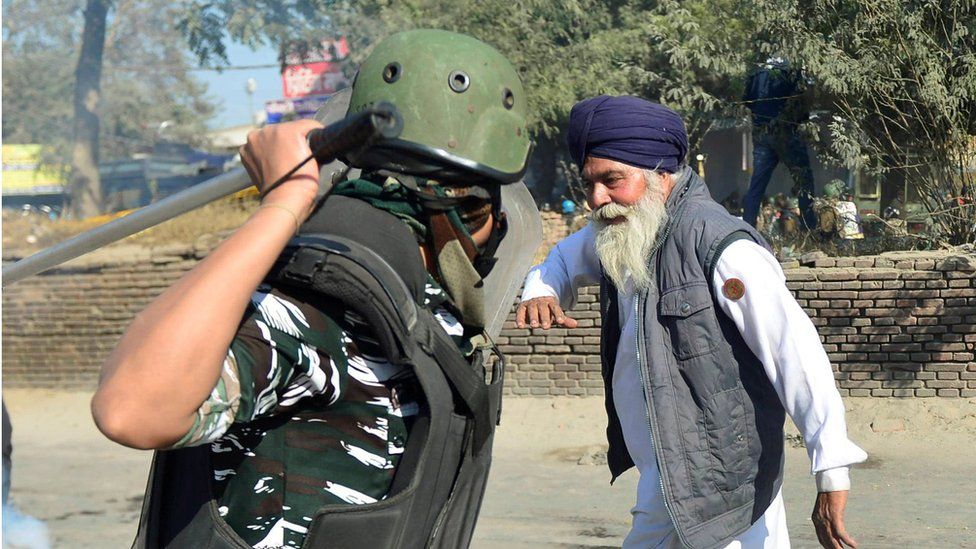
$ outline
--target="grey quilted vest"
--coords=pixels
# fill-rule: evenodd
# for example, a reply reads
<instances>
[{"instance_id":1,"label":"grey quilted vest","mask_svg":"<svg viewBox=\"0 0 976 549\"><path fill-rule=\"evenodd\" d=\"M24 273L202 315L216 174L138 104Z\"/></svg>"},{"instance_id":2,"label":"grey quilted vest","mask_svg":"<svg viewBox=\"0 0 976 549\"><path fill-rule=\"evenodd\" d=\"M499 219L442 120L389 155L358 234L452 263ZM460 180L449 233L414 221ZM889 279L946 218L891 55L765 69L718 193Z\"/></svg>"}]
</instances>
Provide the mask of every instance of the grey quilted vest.
<instances>
[{"instance_id":1,"label":"grey quilted vest","mask_svg":"<svg viewBox=\"0 0 976 549\"><path fill-rule=\"evenodd\" d=\"M757 357L748 348L733 322L717 308L710 281L718 255L733 241L746 238L766 246L764 239L751 227L731 215L711 198L703 181L687 167L676 175L677 184L666 202L670 220L650 258L656 279L650 291L637 296L638 354L647 408L648 424L660 470L665 501L682 544L696 548L723 547L745 530L764 513L782 484L785 412ZM608 463L614 479L633 465L613 403L612 383L614 363L620 334L617 291L605 277L601 284L602 341L601 348L608 417Z\"/></svg>"}]
</instances>

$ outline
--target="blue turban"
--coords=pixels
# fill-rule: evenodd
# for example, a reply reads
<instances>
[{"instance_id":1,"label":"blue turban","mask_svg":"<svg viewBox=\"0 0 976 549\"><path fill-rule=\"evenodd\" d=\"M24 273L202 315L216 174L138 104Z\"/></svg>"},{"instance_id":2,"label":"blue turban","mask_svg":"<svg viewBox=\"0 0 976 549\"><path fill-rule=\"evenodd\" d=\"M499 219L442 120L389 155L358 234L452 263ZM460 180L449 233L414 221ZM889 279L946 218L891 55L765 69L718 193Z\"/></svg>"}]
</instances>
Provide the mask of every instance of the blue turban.
<instances>
[{"instance_id":1,"label":"blue turban","mask_svg":"<svg viewBox=\"0 0 976 549\"><path fill-rule=\"evenodd\" d=\"M641 168L662 170L673 173L683 164L688 148L688 140L684 124L678 114L662 105L631 96L609 96L603 95L581 101L574 106L570 114L568 134L568 144L571 156L581 172L586 157L591 156L613 160Z\"/></svg>"}]
</instances>

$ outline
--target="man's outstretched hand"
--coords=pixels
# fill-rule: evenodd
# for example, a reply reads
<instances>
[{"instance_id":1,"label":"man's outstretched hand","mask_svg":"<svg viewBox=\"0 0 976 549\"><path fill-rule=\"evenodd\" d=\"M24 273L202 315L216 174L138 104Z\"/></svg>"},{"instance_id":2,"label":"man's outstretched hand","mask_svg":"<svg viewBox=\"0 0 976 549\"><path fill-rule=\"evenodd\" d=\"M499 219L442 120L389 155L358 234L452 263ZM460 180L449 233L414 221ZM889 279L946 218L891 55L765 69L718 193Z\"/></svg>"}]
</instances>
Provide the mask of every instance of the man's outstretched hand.
<instances>
[{"instance_id":1,"label":"man's outstretched hand","mask_svg":"<svg viewBox=\"0 0 976 549\"><path fill-rule=\"evenodd\" d=\"M538 297L521 302L518 306L516 314L516 322L519 329L527 327L549 329L555 324L566 328L575 328L578 324L576 320L566 316L554 297Z\"/></svg>"},{"instance_id":2,"label":"man's outstretched hand","mask_svg":"<svg viewBox=\"0 0 976 549\"><path fill-rule=\"evenodd\" d=\"M847 532L844 522L844 512L849 492L845 491L820 492L817 496L812 516L818 538L823 547L829 549L842 549L846 547L856 548L857 544Z\"/></svg>"}]
</instances>

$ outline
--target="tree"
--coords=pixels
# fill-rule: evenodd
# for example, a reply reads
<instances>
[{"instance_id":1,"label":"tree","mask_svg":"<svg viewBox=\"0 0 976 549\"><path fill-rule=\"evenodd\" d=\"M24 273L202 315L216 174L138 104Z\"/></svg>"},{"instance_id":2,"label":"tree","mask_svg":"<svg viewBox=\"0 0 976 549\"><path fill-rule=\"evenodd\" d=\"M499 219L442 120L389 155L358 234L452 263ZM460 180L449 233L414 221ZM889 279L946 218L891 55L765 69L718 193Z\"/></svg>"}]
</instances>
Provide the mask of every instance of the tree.
<instances>
[{"instance_id":1,"label":"tree","mask_svg":"<svg viewBox=\"0 0 976 549\"><path fill-rule=\"evenodd\" d=\"M101 192L97 169L101 138L105 137L103 113L103 84L102 77L106 56L114 38L138 39L140 35L127 33L117 21L136 21L147 17L157 23L157 30L180 30L184 39L159 42L154 44L171 44L163 49L169 54L182 53L182 48L173 48L172 44L186 44L203 64L214 61L226 63L225 43L228 38L251 46L263 43L279 45L299 39L318 39L331 28L327 9L332 4L324 0L295 0L271 3L255 0L174 3L161 0L86 0L78 59L74 77L73 139L71 160L70 213L79 218L99 213ZM188 102L179 105L201 112L207 110L205 101L199 101L199 86ZM17 10L5 4L5 36L7 32L6 23ZM77 9L52 13L66 21L68 14L77 14ZM128 137L115 135L116 126L109 135L124 140ZM117 28L121 31L116 35L105 29ZM163 66L168 69L173 66L170 58ZM127 124L121 117L117 121L123 128ZM128 52L120 49L123 59ZM138 78L147 77L143 71Z\"/></svg>"},{"instance_id":2,"label":"tree","mask_svg":"<svg viewBox=\"0 0 976 549\"><path fill-rule=\"evenodd\" d=\"M976 127L976 6L969 0L945 0L930 2L904 2L896 0L821 0L809 2L783 2L779 0L756 0L755 11L783 51L807 67L830 98L826 106L833 111L828 152L849 168L862 169L885 175L891 181L906 182L920 191L920 198L934 223L939 240L949 244L976 241L973 231L976 205L959 206L957 198L976 197L973 142Z\"/></svg>"},{"instance_id":3,"label":"tree","mask_svg":"<svg viewBox=\"0 0 976 549\"><path fill-rule=\"evenodd\" d=\"M161 137L158 130L164 121L171 127L166 137L199 144L205 131L205 122L213 110L213 102L204 95L205 87L192 76L190 61L181 35L175 26L176 14L172 3L159 0L127 0L119 3L105 29L102 74L93 93L92 81L78 87L69 59L75 56L81 36L78 28L63 22L81 16L83 2L79 0L50 0L32 1L14 0L4 5L3 92L6 110L2 121L4 141L41 143L45 145L44 156L49 163L66 164L72 153L73 103L66 100L77 89L85 87L90 91L79 95L91 99L98 93L97 107L84 115L88 133L98 128L97 147L86 151L95 159L121 157L148 150ZM95 185L76 189L89 209L101 207ZM96 162L89 165L88 179L98 175Z\"/></svg>"},{"instance_id":4,"label":"tree","mask_svg":"<svg viewBox=\"0 0 976 549\"><path fill-rule=\"evenodd\" d=\"M99 117L97 111L101 97L102 58L104 49L106 21L108 10L108 0L87 0L84 16L85 21L78 63L75 71L73 141L69 190L71 198L69 213L75 217L88 217L101 211L102 194L98 169L99 151Z\"/></svg>"},{"instance_id":5,"label":"tree","mask_svg":"<svg viewBox=\"0 0 976 549\"><path fill-rule=\"evenodd\" d=\"M742 45L750 43L753 22L748 15L735 16L738 0L690 1L664 0L653 3L635 0L414 0L396 3L385 0L362 0L346 3L335 14L336 25L346 30L354 55L365 57L370 44L389 33L416 27L441 28L470 34L498 48L518 68L526 87L530 109L530 128L537 142L536 155L545 154L547 164L568 165L561 130L565 128L571 106L582 98L600 94L631 94L658 101L680 112L686 122L693 150L716 120L743 115L735 104L740 95L746 59L755 55ZM558 172L542 169L544 181L535 189L539 201L551 201L552 180Z\"/></svg>"},{"instance_id":6,"label":"tree","mask_svg":"<svg viewBox=\"0 0 976 549\"><path fill-rule=\"evenodd\" d=\"M571 106L581 98L602 93L640 95L666 104L684 115L694 142L698 141L713 119L734 113L732 100L737 97L734 79L743 72L749 51L741 47L751 34L749 16L733 17L736 1L666 0L654 3L632 0L462 0L417 0L393 3L383 0L347 2L334 18L353 40L353 51L364 56L370 43L391 32L414 27L442 28L463 32L483 40L501 50L519 70L527 88L532 115L531 126L536 134L555 135L565 124Z\"/></svg>"}]
</instances>

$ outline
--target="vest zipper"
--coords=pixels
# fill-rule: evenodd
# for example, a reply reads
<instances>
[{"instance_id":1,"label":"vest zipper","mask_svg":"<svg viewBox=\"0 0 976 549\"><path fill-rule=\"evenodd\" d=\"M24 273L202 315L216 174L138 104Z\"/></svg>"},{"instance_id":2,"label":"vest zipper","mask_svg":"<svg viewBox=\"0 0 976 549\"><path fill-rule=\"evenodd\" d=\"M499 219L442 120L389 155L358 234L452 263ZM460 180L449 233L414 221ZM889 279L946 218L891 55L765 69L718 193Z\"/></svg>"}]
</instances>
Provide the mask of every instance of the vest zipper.
<instances>
[{"instance_id":1,"label":"vest zipper","mask_svg":"<svg viewBox=\"0 0 976 549\"><path fill-rule=\"evenodd\" d=\"M644 292L638 290L635 301L636 339L636 350L637 364L645 399L645 414L659 472L659 481L667 513L679 539L684 546L689 546L678 527L672 510L669 503L669 493L666 488L664 477L667 473L662 464L663 460L659 449L660 445L656 437L657 429L657 423L650 404L651 398L647 380L644 374L644 367L642 357L643 310L644 306L643 298Z\"/></svg>"}]
</instances>

